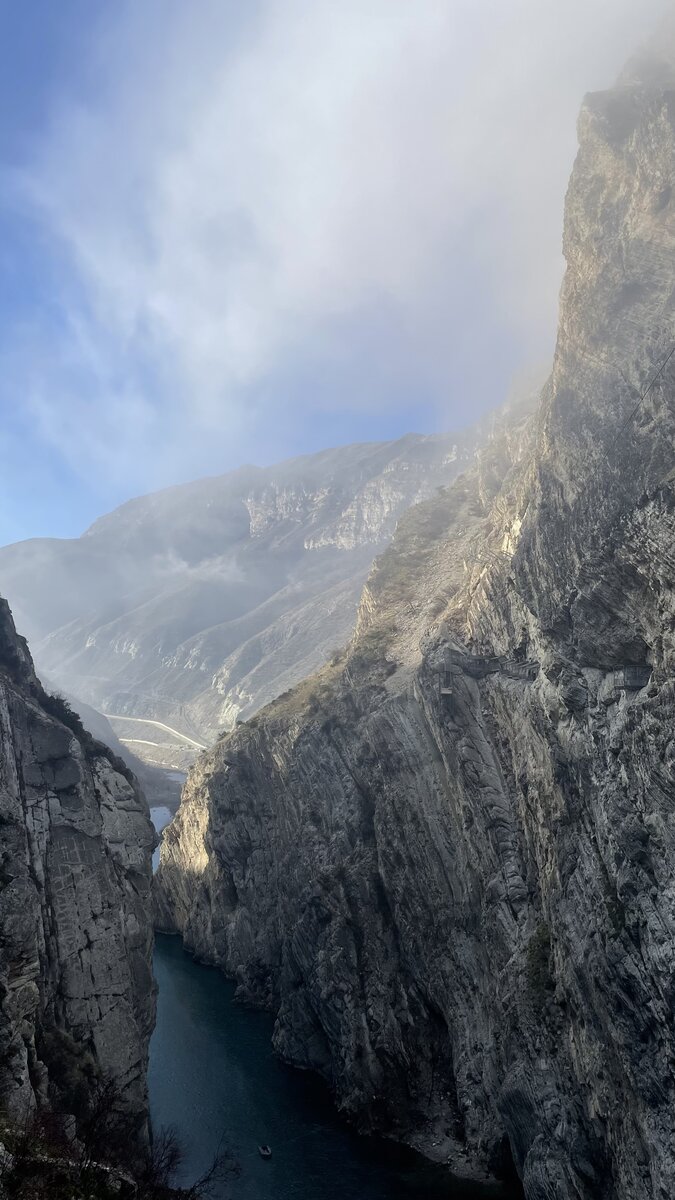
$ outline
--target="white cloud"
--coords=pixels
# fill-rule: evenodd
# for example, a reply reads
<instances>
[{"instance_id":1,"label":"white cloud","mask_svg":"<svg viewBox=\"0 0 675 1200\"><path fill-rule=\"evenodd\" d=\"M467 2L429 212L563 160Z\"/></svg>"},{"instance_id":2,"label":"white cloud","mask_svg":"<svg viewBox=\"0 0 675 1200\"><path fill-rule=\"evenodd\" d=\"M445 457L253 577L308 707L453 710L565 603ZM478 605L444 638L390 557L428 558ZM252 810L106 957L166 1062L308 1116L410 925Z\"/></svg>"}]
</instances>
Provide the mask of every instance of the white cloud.
<instances>
[{"instance_id":1,"label":"white cloud","mask_svg":"<svg viewBox=\"0 0 675 1200\"><path fill-rule=\"evenodd\" d=\"M90 65L86 97L64 97L23 181L24 191L63 258L65 321L32 358L29 398L42 435L87 470L125 472L154 484L186 456L198 467L200 438L225 438L233 455L255 425L299 421L308 404L330 403L317 390L281 414L274 411L275 380L311 361L349 355L354 327L384 312L397 337L391 363L431 387L450 420L462 419L457 402L448 398L456 336L482 347L496 335L516 338L525 356L538 353L552 334L559 281L562 201L575 146L574 119L584 90L608 85L643 32L665 7L661 1L606 0L331 0L268 0L246 7L204 0L198 5L117 5ZM466 294L485 290L485 322L456 330ZM354 403L368 403L368 360L365 383ZM374 387L371 403L383 404L382 390Z\"/></svg>"}]
</instances>

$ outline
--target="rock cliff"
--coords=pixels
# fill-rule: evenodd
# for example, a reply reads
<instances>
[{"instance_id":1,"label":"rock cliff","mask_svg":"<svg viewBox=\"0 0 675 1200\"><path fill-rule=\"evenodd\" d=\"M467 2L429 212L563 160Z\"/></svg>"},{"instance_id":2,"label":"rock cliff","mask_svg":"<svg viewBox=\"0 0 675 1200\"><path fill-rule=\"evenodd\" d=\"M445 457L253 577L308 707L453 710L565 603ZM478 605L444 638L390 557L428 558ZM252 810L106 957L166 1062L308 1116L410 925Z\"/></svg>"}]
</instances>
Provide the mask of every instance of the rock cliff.
<instances>
[{"instance_id":1,"label":"rock cliff","mask_svg":"<svg viewBox=\"0 0 675 1200\"><path fill-rule=\"evenodd\" d=\"M151 968L152 932L147 913L154 837L146 805L132 775L102 744L95 742L64 703L46 693L37 679L25 641L16 634L7 602L0 600L0 1096L4 1111L20 1121L47 1104L72 1113L70 1091L93 1080L96 1070L117 1083L127 1106L143 1126L146 1120L146 1071L149 1036L154 1022L154 987Z\"/></svg>"},{"instance_id":2,"label":"rock cliff","mask_svg":"<svg viewBox=\"0 0 675 1200\"><path fill-rule=\"evenodd\" d=\"M479 426L463 435L407 436L398 441L346 446L261 469L251 467L133 500L95 523L80 539L36 539L0 549L0 584L30 642L39 669L60 688L112 716L155 719L178 730L178 738L113 720L118 737L129 738L136 753L159 766L180 767L195 757L181 733L205 744L321 666L352 633L360 593L374 557L388 543L401 512L455 477L470 462L485 432ZM35 587L46 578L50 587Z\"/></svg>"},{"instance_id":3,"label":"rock cliff","mask_svg":"<svg viewBox=\"0 0 675 1200\"><path fill-rule=\"evenodd\" d=\"M579 122L580 147L566 203L564 246L567 264L554 366L536 417L505 422L470 473L402 519L392 545L378 561L363 595L357 635L343 656L225 738L196 765L161 851L160 922L181 932L189 949L237 977L240 995L275 1011L275 1048L291 1062L318 1070L331 1082L341 1107L366 1127L380 1126L427 1145L430 1131L457 1168L481 1173L514 1164L530 1200L668 1200L675 1194L675 740L675 471L675 89L667 41L635 62L612 91L586 97Z\"/></svg>"}]
</instances>

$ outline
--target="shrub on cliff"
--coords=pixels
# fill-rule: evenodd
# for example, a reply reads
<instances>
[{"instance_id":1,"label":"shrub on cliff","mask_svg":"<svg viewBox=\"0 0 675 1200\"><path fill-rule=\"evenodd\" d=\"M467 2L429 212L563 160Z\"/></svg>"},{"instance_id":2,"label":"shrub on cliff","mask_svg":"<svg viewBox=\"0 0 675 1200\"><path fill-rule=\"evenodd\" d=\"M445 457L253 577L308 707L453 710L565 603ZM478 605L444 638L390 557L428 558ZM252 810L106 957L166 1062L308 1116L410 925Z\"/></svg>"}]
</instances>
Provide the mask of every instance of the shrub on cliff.
<instances>
[{"instance_id":1,"label":"shrub on cliff","mask_svg":"<svg viewBox=\"0 0 675 1200\"><path fill-rule=\"evenodd\" d=\"M42 1032L38 1041L38 1052L49 1073L50 1084L59 1108L79 1118L86 1116L93 1091L100 1076L100 1071L92 1055L65 1031L54 1026L47 1026Z\"/></svg>"},{"instance_id":2,"label":"shrub on cliff","mask_svg":"<svg viewBox=\"0 0 675 1200\"><path fill-rule=\"evenodd\" d=\"M97 739L85 728L79 715L62 695L46 692L39 682L31 686L31 691L43 710L69 728L74 734L87 754L92 757L96 756L106 758L117 773L123 775L134 787L136 784L135 775L123 761L111 748Z\"/></svg>"},{"instance_id":3,"label":"shrub on cliff","mask_svg":"<svg viewBox=\"0 0 675 1200\"><path fill-rule=\"evenodd\" d=\"M115 1144L105 1145L111 1134L110 1105L118 1112L119 1090L108 1083L101 1094L104 1098L92 1115L98 1123L96 1135L98 1158L91 1157L93 1146L87 1139L87 1132L79 1130L76 1140L65 1134L65 1122L53 1113L34 1114L21 1125L6 1118L0 1120L0 1196L5 1200L206 1200L216 1192L219 1198L226 1196L224 1186L239 1174L239 1167L230 1154L222 1153L217 1155L202 1176L189 1186L177 1187L174 1181L183 1161L183 1150L173 1130L161 1130L150 1146L142 1150L137 1137L127 1135L125 1148L113 1137Z\"/></svg>"},{"instance_id":4,"label":"shrub on cliff","mask_svg":"<svg viewBox=\"0 0 675 1200\"><path fill-rule=\"evenodd\" d=\"M0 669L3 669L13 680L17 681L21 676L24 666L19 653L14 644L8 640L0 638Z\"/></svg>"},{"instance_id":5,"label":"shrub on cliff","mask_svg":"<svg viewBox=\"0 0 675 1200\"><path fill-rule=\"evenodd\" d=\"M374 625L359 637L349 658L349 668L369 670L373 667L386 662L386 655L396 632L395 623L387 621Z\"/></svg>"}]
</instances>

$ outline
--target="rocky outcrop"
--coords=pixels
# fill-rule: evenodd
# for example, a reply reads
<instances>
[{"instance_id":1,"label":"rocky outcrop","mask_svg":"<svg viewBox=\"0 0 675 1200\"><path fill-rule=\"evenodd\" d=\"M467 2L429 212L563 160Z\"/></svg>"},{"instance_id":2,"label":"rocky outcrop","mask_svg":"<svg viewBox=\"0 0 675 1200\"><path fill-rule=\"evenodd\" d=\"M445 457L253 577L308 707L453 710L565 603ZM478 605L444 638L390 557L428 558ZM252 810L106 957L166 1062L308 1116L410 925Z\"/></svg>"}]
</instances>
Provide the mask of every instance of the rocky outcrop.
<instances>
[{"instance_id":1,"label":"rocky outcrop","mask_svg":"<svg viewBox=\"0 0 675 1200\"><path fill-rule=\"evenodd\" d=\"M147 915L154 836L146 805L132 775L108 749L90 737L64 702L46 693L36 678L25 641L17 636L6 601L0 599L0 1100L6 1113L21 1121L37 1108L52 1104L72 1113L63 1077L66 1066L71 1088L81 1064L83 1087L98 1075L114 1080L141 1127L146 1121L146 1072L149 1036L154 1022L154 986L151 967L152 929Z\"/></svg>"},{"instance_id":2,"label":"rocky outcrop","mask_svg":"<svg viewBox=\"0 0 675 1200\"><path fill-rule=\"evenodd\" d=\"M180 812L164 839L160 872L160 921L181 932L189 948L237 978L240 995L274 1010L276 1050L292 1062L319 1070L331 1083L341 1106L365 1127L384 1126L424 1145L430 1128L459 1169L490 1173L512 1159L529 1200L669 1200L675 1192L675 761L673 748L675 623L675 310L675 92L664 40L609 92L586 98L579 123L580 149L565 208L566 273L554 367L535 420L515 422L497 434L476 468L442 494L408 513L367 583L357 636L346 655L216 745L193 769Z\"/></svg>"},{"instance_id":3,"label":"rocky outcrop","mask_svg":"<svg viewBox=\"0 0 675 1200\"><path fill-rule=\"evenodd\" d=\"M360 592L376 554L389 542L400 513L453 479L471 461L485 431L478 426L462 435L406 436L399 441L346 446L261 469L251 467L133 500L95 523L83 537L69 541L36 539L0 549L0 583L31 642L38 666L58 687L110 715L155 719L205 744L320 667L352 634ZM132 749L155 765L182 766L186 742L164 740L113 721L118 737L136 737ZM49 579L49 588L35 588L36 579ZM162 742L148 752L147 742Z\"/></svg>"}]
</instances>

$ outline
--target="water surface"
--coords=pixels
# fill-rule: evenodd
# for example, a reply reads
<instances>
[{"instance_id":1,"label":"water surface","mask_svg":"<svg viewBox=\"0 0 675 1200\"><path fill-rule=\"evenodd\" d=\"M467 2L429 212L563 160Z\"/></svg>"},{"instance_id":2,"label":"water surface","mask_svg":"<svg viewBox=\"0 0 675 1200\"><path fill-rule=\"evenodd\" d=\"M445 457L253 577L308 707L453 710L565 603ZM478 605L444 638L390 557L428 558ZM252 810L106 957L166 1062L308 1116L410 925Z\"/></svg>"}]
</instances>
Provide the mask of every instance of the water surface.
<instances>
[{"instance_id":1,"label":"water surface","mask_svg":"<svg viewBox=\"0 0 675 1200\"><path fill-rule=\"evenodd\" d=\"M198 965L183 951L180 939L157 935L154 969L159 986L157 1025L152 1039L149 1077L151 1114L154 1128L175 1125L187 1150L183 1182L190 1182L205 1169L220 1144L234 1154L242 1168L240 1177L215 1192L218 1200L404 1200L514 1200L514 1193L458 1182L442 1170L391 1143L357 1137L341 1122L321 1081L283 1065L274 1057L271 1047L271 1017L233 1003L234 986L216 970ZM274 1151L271 1161L261 1160L256 1147L268 1142Z\"/></svg>"}]
</instances>

